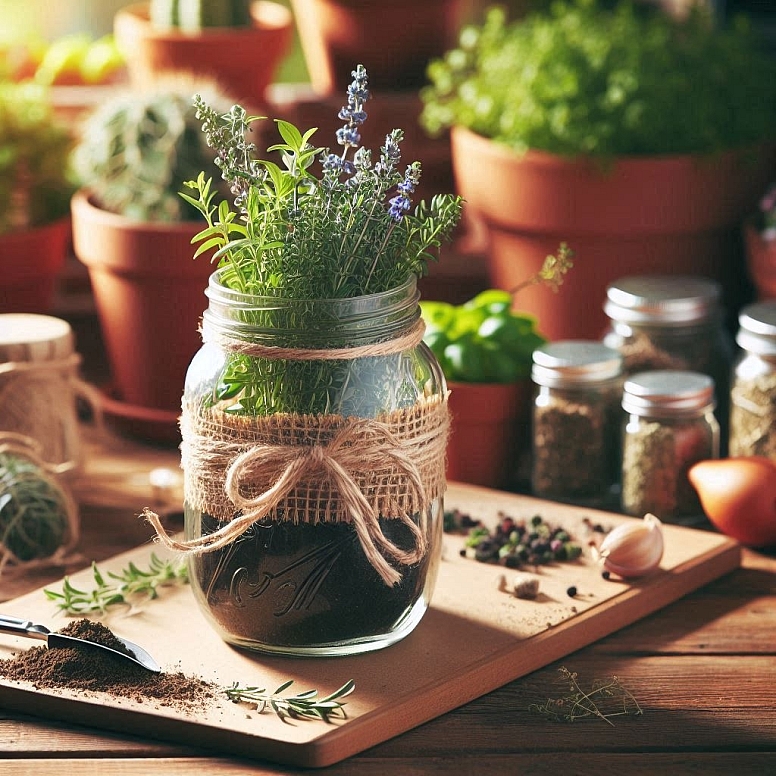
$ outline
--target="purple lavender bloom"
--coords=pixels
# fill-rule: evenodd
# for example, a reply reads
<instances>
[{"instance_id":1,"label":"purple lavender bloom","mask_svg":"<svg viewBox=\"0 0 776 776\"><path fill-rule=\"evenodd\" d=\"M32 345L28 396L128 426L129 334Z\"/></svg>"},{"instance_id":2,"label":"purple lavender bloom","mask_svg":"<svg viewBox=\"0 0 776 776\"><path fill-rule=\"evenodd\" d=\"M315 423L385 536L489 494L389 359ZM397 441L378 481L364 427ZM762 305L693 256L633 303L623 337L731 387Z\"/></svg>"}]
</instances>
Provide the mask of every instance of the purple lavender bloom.
<instances>
[{"instance_id":1,"label":"purple lavender bloom","mask_svg":"<svg viewBox=\"0 0 776 776\"><path fill-rule=\"evenodd\" d=\"M398 195L388 200L391 206L389 209L389 215L397 222L401 220L405 212L408 211L411 206L411 200L407 197L402 195Z\"/></svg>"},{"instance_id":2,"label":"purple lavender bloom","mask_svg":"<svg viewBox=\"0 0 776 776\"><path fill-rule=\"evenodd\" d=\"M356 147L360 144L361 136L359 132L354 127L346 126L337 130L336 135L338 143L341 145L349 147Z\"/></svg>"}]
</instances>

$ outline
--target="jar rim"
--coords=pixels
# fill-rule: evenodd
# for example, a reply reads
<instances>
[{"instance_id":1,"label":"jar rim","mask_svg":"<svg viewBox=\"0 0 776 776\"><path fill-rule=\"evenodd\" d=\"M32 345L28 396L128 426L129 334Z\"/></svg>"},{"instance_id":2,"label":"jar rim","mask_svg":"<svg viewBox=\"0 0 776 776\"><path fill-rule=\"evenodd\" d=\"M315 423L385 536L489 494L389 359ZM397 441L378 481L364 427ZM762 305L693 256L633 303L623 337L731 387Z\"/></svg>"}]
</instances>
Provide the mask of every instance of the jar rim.
<instances>
[{"instance_id":1,"label":"jar rim","mask_svg":"<svg viewBox=\"0 0 776 776\"><path fill-rule=\"evenodd\" d=\"M702 373L684 370L650 370L631 375L625 382L623 387L622 406L626 412L641 416L687 416L715 408L714 393L715 386L713 378Z\"/></svg>"},{"instance_id":2,"label":"jar rim","mask_svg":"<svg viewBox=\"0 0 776 776\"><path fill-rule=\"evenodd\" d=\"M584 384L607 381L619 377L622 371L623 359L621 354L616 350L596 341L584 340L564 340L546 344L536 349L533 354L532 380L540 385L553 386Z\"/></svg>"}]
</instances>

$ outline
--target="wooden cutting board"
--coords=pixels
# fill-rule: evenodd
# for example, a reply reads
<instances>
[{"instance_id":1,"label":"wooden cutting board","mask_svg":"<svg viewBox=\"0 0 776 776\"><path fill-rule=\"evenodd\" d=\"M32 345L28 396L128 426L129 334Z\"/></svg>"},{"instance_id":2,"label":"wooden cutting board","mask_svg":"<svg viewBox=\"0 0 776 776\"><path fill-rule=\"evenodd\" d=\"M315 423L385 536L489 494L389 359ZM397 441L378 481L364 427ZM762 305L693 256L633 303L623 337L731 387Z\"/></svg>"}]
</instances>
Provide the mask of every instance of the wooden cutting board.
<instances>
[{"instance_id":1,"label":"wooden cutting board","mask_svg":"<svg viewBox=\"0 0 776 776\"><path fill-rule=\"evenodd\" d=\"M0 679L0 705L33 715L210 748L222 754L265 759L308 767L327 766L401 733L556 660L651 613L740 565L740 546L717 533L665 525L665 556L658 572L631 584L603 579L587 549L579 562L540 567L541 591L536 600L521 600L498 588L502 568L459 556L464 538L446 534L444 556L432 606L414 632L389 649L354 657L321 659L275 658L239 651L226 645L207 624L188 587L165 588L158 600L140 603L133 610L115 609L101 619L116 633L144 646L163 666L227 685L237 682L273 689L287 679L294 679L293 690L317 689L325 695L353 678L357 689L347 700L348 719L329 723L306 720L284 723L272 712L261 713L226 700L196 715L99 693L87 694L55 689L36 690L29 685ZM520 519L539 514L552 524L561 524L584 544L589 536L585 517L607 529L633 519L469 486L450 484L445 507L457 507L493 525L500 511ZM66 623L40 589L2 605L0 610L60 629ZM102 571L119 570L132 561L144 567L154 546L150 544L100 564ZM0 660L32 644L28 640L1 636ZM70 577L75 586L91 588L91 572L87 570ZM566 594L571 584L577 588L576 598Z\"/></svg>"}]
</instances>

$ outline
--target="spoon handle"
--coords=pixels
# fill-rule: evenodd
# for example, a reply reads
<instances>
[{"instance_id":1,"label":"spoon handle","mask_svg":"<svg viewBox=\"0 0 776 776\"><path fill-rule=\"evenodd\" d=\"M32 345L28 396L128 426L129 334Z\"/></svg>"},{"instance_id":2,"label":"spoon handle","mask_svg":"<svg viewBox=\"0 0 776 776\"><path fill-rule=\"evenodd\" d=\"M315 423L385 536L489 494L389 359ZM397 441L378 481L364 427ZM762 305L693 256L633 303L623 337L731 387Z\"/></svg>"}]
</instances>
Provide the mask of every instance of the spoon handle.
<instances>
[{"instance_id":1,"label":"spoon handle","mask_svg":"<svg viewBox=\"0 0 776 776\"><path fill-rule=\"evenodd\" d=\"M51 632L42 625L36 624L31 621L0 614L0 633L7 633L25 637L43 640L47 640Z\"/></svg>"}]
</instances>

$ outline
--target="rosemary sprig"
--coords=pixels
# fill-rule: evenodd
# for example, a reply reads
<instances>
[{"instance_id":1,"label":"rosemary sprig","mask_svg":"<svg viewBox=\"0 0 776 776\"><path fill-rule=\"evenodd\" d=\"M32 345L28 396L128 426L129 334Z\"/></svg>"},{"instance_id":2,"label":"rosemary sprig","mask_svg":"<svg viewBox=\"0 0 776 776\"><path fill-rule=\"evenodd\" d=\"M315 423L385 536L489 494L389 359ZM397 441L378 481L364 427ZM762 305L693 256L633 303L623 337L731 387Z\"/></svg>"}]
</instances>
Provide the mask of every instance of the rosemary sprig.
<instances>
[{"instance_id":1,"label":"rosemary sprig","mask_svg":"<svg viewBox=\"0 0 776 776\"><path fill-rule=\"evenodd\" d=\"M352 693L355 688L355 682L351 679L338 689L325 697L318 699L318 690L310 690L293 695L285 695L281 694L293 684L293 680L289 680L280 685L273 693L268 693L265 688L251 687L241 687L236 681L231 687L222 688L228 699L235 703L244 702L255 704L257 710L262 714L269 706L284 722L288 718L318 719L328 721L332 717L346 718L344 704L340 699Z\"/></svg>"},{"instance_id":2,"label":"rosemary sprig","mask_svg":"<svg viewBox=\"0 0 776 776\"><path fill-rule=\"evenodd\" d=\"M613 726L612 717L627 715L640 716L643 712L633 694L623 686L617 676L611 676L605 679L595 681L587 693L582 689L578 681L578 674L562 667L558 669L569 686L569 694L557 699L548 699L544 704L531 704L529 709L554 721L563 721L572 722L580 718L592 716L597 717Z\"/></svg>"},{"instance_id":3,"label":"rosemary sprig","mask_svg":"<svg viewBox=\"0 0 776 776\"><path fill-rule=\"evenodd\" d=\"M67 576L64 580L61 592L49 589L43 589L47 599L55 602L59 610L67 614L75 615L91 612L104 613L109 607L121 604L128 605L130 596L144 596L148 599L158 598L158 588L168 585L189 583L187 566L178 559L172 560L162 560L152 552L148 567L145 571L132 562L118 573L108 572L106 577L93 560L91 565L95 586L92 590L82 590L75 587Z\"/></svg>"}]
</instances>

